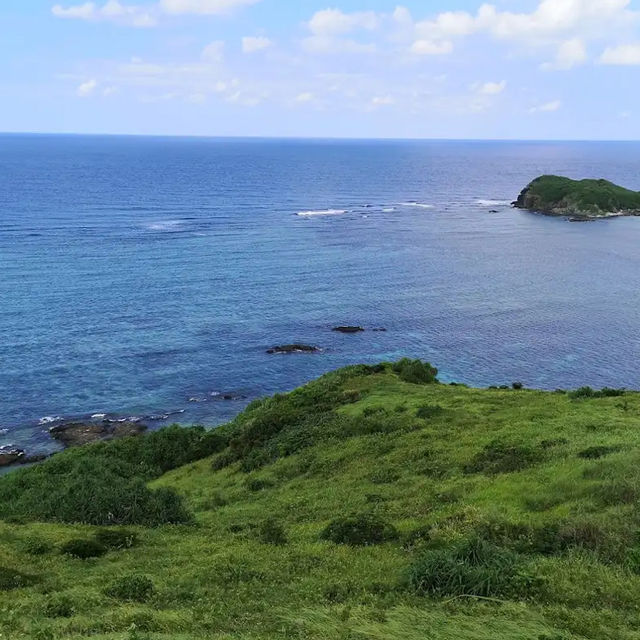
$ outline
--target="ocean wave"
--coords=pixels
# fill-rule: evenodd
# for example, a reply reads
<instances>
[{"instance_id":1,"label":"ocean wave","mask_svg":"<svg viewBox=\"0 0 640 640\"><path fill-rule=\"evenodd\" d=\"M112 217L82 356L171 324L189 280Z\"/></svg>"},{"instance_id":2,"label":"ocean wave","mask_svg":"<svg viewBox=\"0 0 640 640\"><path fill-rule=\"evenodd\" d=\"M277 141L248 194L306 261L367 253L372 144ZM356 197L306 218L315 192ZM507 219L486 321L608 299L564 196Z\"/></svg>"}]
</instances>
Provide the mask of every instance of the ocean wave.
<instances>
[{"instance_id":1,"label":"ocean wave","mask_svg":"<svg viewBox=\"0 0 640 640\"><path fill-rule=\"evenodd\" d=\"M502 200L482 199L478 199L475 203L481 206L506 206L511 204L511 200Z\"/></svg>"},{"instance_id":2,"label":"ocean wave","mask_svg":"<svg viewBox=\"0 0 640 640\"><path fill-rule=\"evenodd\" d=\"M38 422L41 425L49 424L55 422L60 421L62 417L58 416L45 416L41 418L40 418Z\"/></svg>"},{"instance_id":3,"label":"ocean wave","mask_svg":"<svg viewBox=\"0 0 640 640\"><path fill-rule=\"evenodd\" d=\"M296 215L304 217L319 216L335 215L339 215L347 213L347 210L341 209L327 209L325 210L319 210L299 211Z\"/></svg>"},{"instance_id":4,"label":"ocean wave","mask_svg":"<svg viewBox=\"0 0 640 640\"><path fill-rule=\"evenodd\" d=\"M95 413L90 416L92 420L93 419L102 419L106 418L107 413Z\"/></svg>"},{"instance_id":5,"label":"ocean wave","mask_svg":"<svg viewBox=\"0 0 640 640\"><path fill-rule=\"evenodd\" d=\"M0 428L0 435L5 435L9 433L9 429L5 428Z\"/></svg>"},{"instance_id":6,"label":"ocean wave","mask_svg":"<svg viewBox=\"0 0 640 640\"><path fill-rule=\"evenodd\" d=\"M433 209L435 205L425 203L421 203L412 201L407 201L409 202L402 202L397 204L400 206L409 207L413 207L427 209Z\"/></svg>"},{"instance_id":7,"label":"ocean wave","mask_svg":"<svg viewBox=\"0 0 640 640\"><path fill-rule=\"evenodd\" d=\"M387 207L382 209L382 212L387 213L395 211L397 209L394 207Z\"/></svg>"},{"instance_id":8,"label":"ocean wave","mask_svg":"<svg viewBox=\"0 0 640 640\"><path fill-rule=\"evenodd\" d=\"M151 231L170 232L177 232L182 231L185 221L181 219L179 220L173 220L157 221L151 222L145 225L145 228Z\"/></svg>"}]
</instances>

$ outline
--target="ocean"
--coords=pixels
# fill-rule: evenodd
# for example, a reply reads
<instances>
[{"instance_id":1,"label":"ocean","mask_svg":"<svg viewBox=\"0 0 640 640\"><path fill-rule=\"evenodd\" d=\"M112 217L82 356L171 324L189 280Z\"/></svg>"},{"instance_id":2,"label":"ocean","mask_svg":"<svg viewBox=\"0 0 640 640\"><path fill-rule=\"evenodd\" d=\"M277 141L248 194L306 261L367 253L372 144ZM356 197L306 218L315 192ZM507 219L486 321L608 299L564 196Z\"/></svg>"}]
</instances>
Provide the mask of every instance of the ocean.
<instances>
[{"instance_id":1,"label":"ocean","mask_svg":"<svg viewBox=\"0 0 640 640\"><path fill-rule=\"evenodd\" d=\"M429 360L440 369L440 379L482 386L520 381L537 389L589 385L640 388L640 218L575 223L512 209L509 204L530 180L543 173L606 178L640 191L640 143L276 140L6 134L0 136L0 446L11 444L33 451L53 448L46 430L57 421L103 414L112 419L138 417L154 427L174 422L215 425L228 420L254 398L291 389L327 371L347 364L413 357ZM268 355L267 348L296 341L319 346L319 354ZM350 336L330 331L334 325L362 325L366 331Z\"/></svg>"}]
</instances>

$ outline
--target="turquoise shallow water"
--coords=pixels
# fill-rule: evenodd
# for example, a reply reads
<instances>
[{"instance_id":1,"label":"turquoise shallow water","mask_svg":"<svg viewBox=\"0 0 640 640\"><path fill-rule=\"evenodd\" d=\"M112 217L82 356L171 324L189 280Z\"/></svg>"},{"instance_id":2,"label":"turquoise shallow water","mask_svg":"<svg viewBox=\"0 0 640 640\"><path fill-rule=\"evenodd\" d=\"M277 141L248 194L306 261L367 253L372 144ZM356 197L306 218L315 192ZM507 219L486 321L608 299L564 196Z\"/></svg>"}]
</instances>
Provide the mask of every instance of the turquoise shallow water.
<instances>
[{"instance_id":1,"label":"turquoise shallow water","mask_svg":"<svg viewBox=\"0 0 640 640\"><path fill-rule=\"evenodd\" d=\"M336 366L409 356L427 358L440 367L444 379L483 385L521 380L531 387L640 386L637 364L640 354L640 219L632 218L577 224L513 210L507 205L530 179L542 173L604 177L640 190L640 143L603 143L302 141L3 135L0 142L0 426L0 443L46 448L48 440L42 419L107 413L113 417L144 416L155 426L175 421L217 424L238 412L250 398L292 388ZM322 354L267 356L267 347L294 341L320 345ZM335 323L387 328L386 332L341 335L329 331Z\"/></svg>"}]
</instances>

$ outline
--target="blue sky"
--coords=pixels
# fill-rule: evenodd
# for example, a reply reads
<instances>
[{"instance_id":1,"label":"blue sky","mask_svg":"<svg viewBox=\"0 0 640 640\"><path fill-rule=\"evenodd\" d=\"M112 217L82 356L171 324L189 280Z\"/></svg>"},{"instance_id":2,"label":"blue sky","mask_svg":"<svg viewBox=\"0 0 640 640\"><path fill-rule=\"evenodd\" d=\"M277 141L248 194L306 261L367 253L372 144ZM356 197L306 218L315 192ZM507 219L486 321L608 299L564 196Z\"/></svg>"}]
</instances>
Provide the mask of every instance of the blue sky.
<instances>
[{"instance_id":1,"label":"blue sky","mask_svg":"<svg viewBox=\"0 0 640 640\"><path fill-rule=\"evenodd\" d=\"M486 3L469 0L387 2L380 0L96 0L3 0L0 8L3 36L0 40L0 131L195 135L345 137L605 139L640 139L640 0L498 0Z\"/></svg>"}]
</instances>

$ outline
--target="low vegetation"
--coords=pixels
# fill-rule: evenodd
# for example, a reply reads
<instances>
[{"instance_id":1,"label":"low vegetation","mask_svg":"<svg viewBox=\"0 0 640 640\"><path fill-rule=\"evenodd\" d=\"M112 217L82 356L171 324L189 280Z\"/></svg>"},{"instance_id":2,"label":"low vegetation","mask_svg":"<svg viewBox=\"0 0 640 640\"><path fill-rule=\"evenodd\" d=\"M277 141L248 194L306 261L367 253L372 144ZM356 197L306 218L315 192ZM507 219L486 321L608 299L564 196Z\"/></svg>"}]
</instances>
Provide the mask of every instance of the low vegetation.
<instances>
[{"instance_id":1,"label":"low vegetation","mask_svg":"<svg viewBox=\"0 0 640 640\"><path fill-rule=\"evenodd\" d=\"M95 444L61 453L41 465L13 471L0 479L0 637L57 640L200 640L384 640L638 640L640 624L640 394L631 391L549 392L511 388L482 390L438 383L436 368L413 359L401 363L350 367L325 376L297 390L255 402L230 423L214 431L173 427L137 438Z\"/></svg>"}]
</instances>

